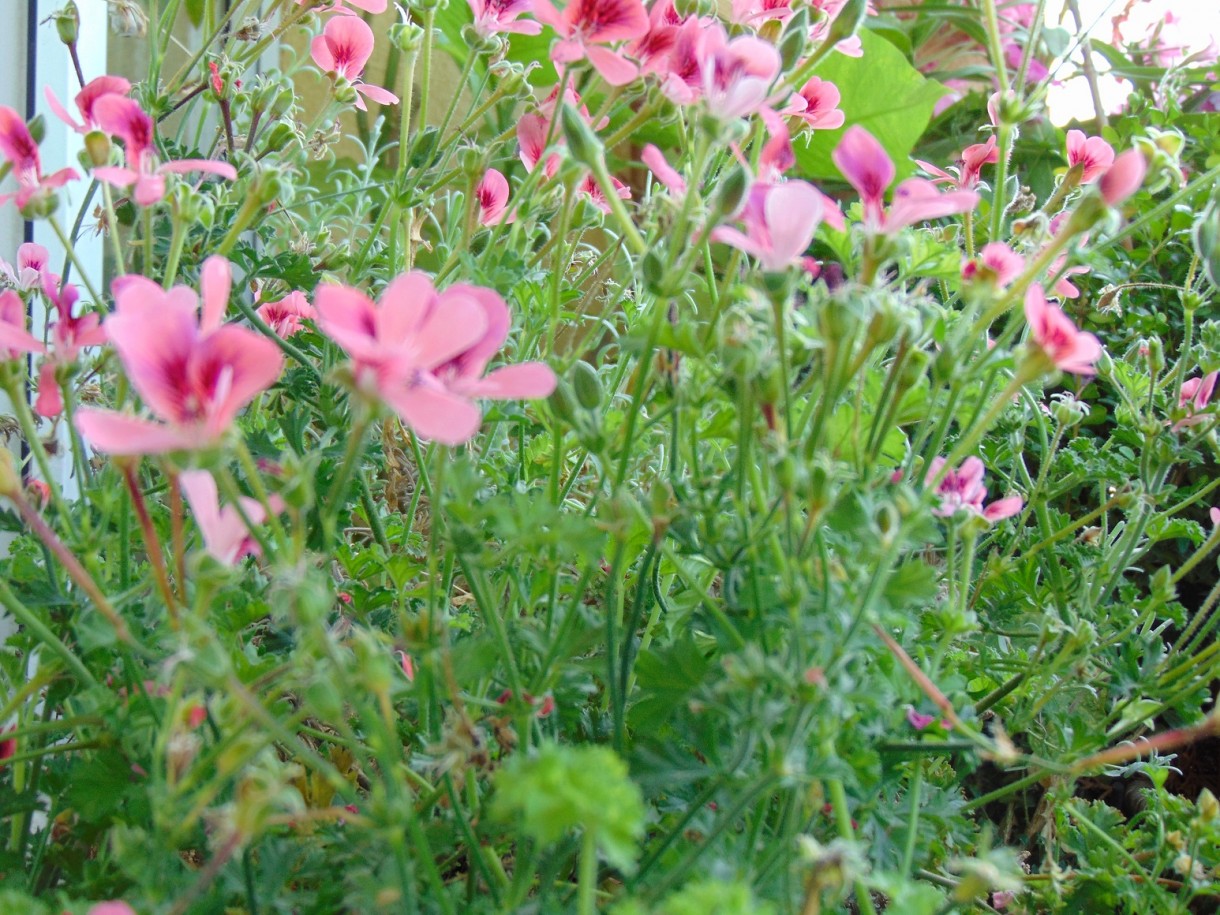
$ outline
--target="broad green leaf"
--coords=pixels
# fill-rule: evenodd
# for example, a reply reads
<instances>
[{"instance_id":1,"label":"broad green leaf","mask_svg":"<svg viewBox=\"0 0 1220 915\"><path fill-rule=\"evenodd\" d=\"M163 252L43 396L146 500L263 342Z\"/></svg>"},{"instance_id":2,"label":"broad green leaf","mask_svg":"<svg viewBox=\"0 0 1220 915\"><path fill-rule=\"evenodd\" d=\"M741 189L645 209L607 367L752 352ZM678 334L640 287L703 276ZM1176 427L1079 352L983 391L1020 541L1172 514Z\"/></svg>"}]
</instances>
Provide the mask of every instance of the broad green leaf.
<instances>
[{"instance_id":1,"label":"broad green leaf","mask_svg":"<svg viewBox=\"0 0 1220 915\"><path fill-rule=\"evenodd\" d=\"M840 174L829 156L848 126L860 125L874 135L894 160L900 178L914 170L907 158L929 122L935 103L948 91L940 83L926 78L913 68L900 51L883 38L866 29L860 33L864 56L856 58L834 53L817 69L816 76L835 84L841 94L840 107L846 115L845 127L837 130L816 132L807 145L798 139L794 144L799 167L805 175L815 178L838 178Z\"/></svg>"}]
</instances>

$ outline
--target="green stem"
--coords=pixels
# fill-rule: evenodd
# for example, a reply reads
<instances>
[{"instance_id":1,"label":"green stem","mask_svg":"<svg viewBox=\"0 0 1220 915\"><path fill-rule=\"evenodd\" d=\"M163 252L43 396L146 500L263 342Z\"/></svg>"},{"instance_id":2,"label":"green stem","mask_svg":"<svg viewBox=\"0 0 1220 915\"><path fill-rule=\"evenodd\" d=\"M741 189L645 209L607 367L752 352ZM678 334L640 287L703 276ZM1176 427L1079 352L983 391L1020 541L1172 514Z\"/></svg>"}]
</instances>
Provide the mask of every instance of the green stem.
<instances>
[{"instance_id":1,"label":"green stem","mask_svg":"<svg viewBox=\"0 0 1220 915\"><path fill-rule=\"evenodd\" d=\"M598 867L596 834L594 830L586 827L582 839L579 868L578 899L577 912L581 915L596 915L595 899Z\"/></svg>"},{"instance_id":2,"label":"green stem","mask_svg":"<svg viewBox=\"0 0 1220 915\"><path fill-rule=\"evenodd\" d=\"M93 687L98 685L98 681L83 663L61 639L35 614L18 599L5 581L0 580L0 602L10 614L36 638L62 659L70 670L86 685Z\"/></svg>"}]
</instances>

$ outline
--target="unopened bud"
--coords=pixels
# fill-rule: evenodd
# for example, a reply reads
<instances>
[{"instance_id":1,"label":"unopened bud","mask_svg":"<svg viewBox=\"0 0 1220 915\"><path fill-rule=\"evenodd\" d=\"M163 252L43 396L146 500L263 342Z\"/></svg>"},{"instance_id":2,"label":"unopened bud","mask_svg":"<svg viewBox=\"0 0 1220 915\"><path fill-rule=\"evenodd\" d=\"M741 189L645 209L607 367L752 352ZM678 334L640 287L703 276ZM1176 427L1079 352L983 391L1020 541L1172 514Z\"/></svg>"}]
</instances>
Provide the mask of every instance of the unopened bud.
<instances>
[{"instance_id":1,"label":"unopened bud","mask_svg":"<svg viewBox=\"0 0 1220 915\"><path fill-rule=\"evenodd\" d=\"M795 15L790 19L779 44L779 51L782 63L783 72L788 72L794 69L799 61L805 56L811 24L807 7L801 7Z\"/></svg>"},{"instance_id":2,"label":"unopened bud","mask_svg":"<svg viewBox=\"0 0 1220 915\"><path fill-rule=\"evenodd\" d=\"M569 424L574 424L579 412L579 406L575 398L570 384L563 378L559 378L555 388L547 399L548 405L555 416Z\"/></svg>"},{"instance_id":3,"label":"unopened bud","mask_svg":"<svg viewBox=\"0 0 1220 915\"><path fill-rule=\"evenodd\" d=\"M1214 287L1220 289L1220 197L1214 197L1211 202L1196 221L1192 230L1192 236L1196 252L1207 276Z\"/></svg>"},{"instance_id":4,"label":"unopened bud","mask_svg":"<svg viewBox=\"0 0 1220 915\"><path fill-rule=\"evenodd\" d=\"M826 43L832 46L855 35L866 15L868 6L867 0L847 0L832 23L827 34Z\"/></svg>"},{"instance_id":5,"label":"unopened bud","mask_svg":"<svg viewBox=\"0 0 1220 915\"><path fill-rule=\"evenodd\" d=\"M748 173L739 165L734 165L728 173L720 180L711 202L711 209L717 222L731 220L740 210L746 199L750 183Z\"/></svg>"},{"instance_id":6,"label":"unopened bud","mask_svg":"<svg viewBox=\"0 0 1220 915\"><path fill-rule=\"evenodd\" d=\"M78 39L80 22L78 9L74 0L70 0L63 7L52 15L58 36L62 43L69 46L75 45Z\"/></svg>"},{"instance_id":7,"label":"unopened bud","mask_svg":"<svg viewBox=\"0 0 1220 915\"><path fill-rule=\"evenodd\" d=\"M404 53L408 53L418 50L422 43L424 31L420 26L413 23L400 23L391 27L389 33L391 43Z\"/></svg>"},{"instance_id":8,"label":"unopened bud","mask_svg":"<svg viewBox=\"0 0 1220 915\"><path fill-rule=\"evenodd\" d=\"M590 410L595 410L601 405L603 394L601 381L595 368L587 362L577 361L573 367L572 386L575 398L581 407Z\"/></svg>"},{"instance_id":9,"label":"unopened bud","mask_svg":"<svg viewBox=\"0 0 1220 915\"><path fill-rule=\"evenodd\" d=\"M566 103L561 106L560 116L562 129L565 140L575 160L595 170L601 166L603 161L603 145L590 126L575 109Z\"/></svg>"},{"instance_id":10,"label":"unopened bud","mask_svg":"<svg viewBox=\"0 0 1220 915\"><path fill-rule=\"evenodd\" d=\"M91 164L95 167L108 165L109 161L111 148L111 140L105 132L98 130L94 130L86 134L84 141L86 153Z\"/></svg>"}]
</instances>

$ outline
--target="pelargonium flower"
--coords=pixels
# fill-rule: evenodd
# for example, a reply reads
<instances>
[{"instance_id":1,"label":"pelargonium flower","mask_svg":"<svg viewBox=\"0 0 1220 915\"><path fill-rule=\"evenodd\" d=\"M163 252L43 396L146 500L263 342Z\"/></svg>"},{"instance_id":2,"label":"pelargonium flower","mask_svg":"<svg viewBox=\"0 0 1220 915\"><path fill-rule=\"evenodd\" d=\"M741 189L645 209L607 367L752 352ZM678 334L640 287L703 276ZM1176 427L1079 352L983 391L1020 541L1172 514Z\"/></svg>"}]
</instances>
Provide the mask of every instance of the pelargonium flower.
<instances>
[{"instance_id":1,"label":"pelargonium flower","mask_svg":"<svg viewBox=\"0 0 1220 915\"><path fill-rule=\"evenodd\" d=\"M0 274L14 287L23 291L38 287L42 281L42 275L49 263L49 252L44 246L30 242L20 245L17 252L17 263L15 267L0 258Z\"/></svg>"},{"instance_id":2,"label":"pelargonium flower","mask_svg":"<svg viewBox=\"0 0 1220 915\"><path fill-rule=\"evenodd\" d=\"M1210 417L1206 415L1200 415L1209 405L1215 390L1220 371L1214 371L1204 376L1188 379L1182 382L1178 407L1187 414L1173 425L1174 431L1207 421Z\"/></svg>"},{"instance_id":3,"label":"pelargonium flower","mask_svg":"<svg viewBox=\"0 0 1220 915\"><path fill-rule=\"evenodd\" d=\"M1108 205L1115 206L1122 202L1139 190L1143 183L1147 168L1146 160L1140 150L1130 149L1118 155L1111 166L1104 172L1099 181L1099 191Z\"/></svg>"},{"instance_id":4,"label":"pelargonium flower","mask_svg":"<svg viewBox=\"0 0 1220 915\"><path fill-rule=\"evenodd\" d=\"M24 354L45 352L45 346L27 330L26 304L14 290L3 290L0 294L0 363L15 360Z\"/></svg>"},{"instance_id":5,"label":"pelargonium flower","mask_svg":"<svg viewBox=\"0 0 1220 915\"><path fill-rule=\"evenodd\" d=\"M1056 367L1066 372L1091 377L1095 372L1095 364L1102 354L1103 350L1098 338L1091 333L1080 331L1061 309L1048 301L1042 287L1032 284L1026 292L1024 311L1034 345Z\"/></svg>"},{"instance_id":6,"label":"pelargonium flower","mask_svg":"<svg viewBox=\"0 0 1220 915\"><path fill-rule=\"evenodd\" d=\"M687 189L686 181L669 163L660 149L653 144L647 144L643 149L640 156L641 161L649 168L657 179L669 192L676 199L680 199L685 196Z\"/></svg>"},{"instance_id":7,"label":"pelargonium flower","mask_svg":"<svg viewBox=\"0 0 1220 915\"><path fill-rule=\"evenodd\" d=\"M1069 168L1081 165L1083 171L1079 182L1086 184L1096 180L1114 163L1115 153L1112 146L1101 137L1087 137L1081 130L1071 130L1067 132L1066 143L1067 159Z\"/></svg>"},{"instance_id":8,"label":"pelargonium flower","mask_svg":"<svg viewBox=\"0 0 1220 915\"><path fill-rule=\"evenodd\" d=\"M507 304L494 290L459 283L438 293L427 275L414 270L390 282L376 304L360 291L346 286L323 284L314 295L321 328L352 357L355 386L364 395L382 400L419 436L450 445L462 444L475 434L482 419L474 398L509 399L546 397L557 383L552 369L538 362L501 367L484 376L486 364L505 342L510 322Z\"/></svg>"},{"instance_id":9,"label":"pelargonium flower","mask_svg":"<svg viewBox=\"0 0 1220 915\"><path fill-rule=\"evenodd\" d=\"M207 470L183 471L179 476L179 481L199 527L206 552L224 565L233 566L246 556L258 556L261 552L258 542L250 531L242 517L242 511L252 524L258 525L266 520L267 514L261 502L249 497L240 497L241 512L233 505L220 506L215 480ZM278 495L271 495L268 501L273 512L283 511L284 503Z\"/></svg>"},{"instance_id":10,"label":"pelargonium flower","mask_svg":"<svg viewBox=\"0 0 1220 915\"><path fill-rule=\"evenodd\" d=\"M300 291L293 291L280 300L265 303L259 307L256 313L279 337L286 339L303 329L302 320L316 320L316 312Z\"/></svg>"},{"instance_id":11,"label":"pelargonium flower","mask_svg":"<svg viewBox=\"0 0 1220 915\"><path fill-rule=\"evenodd\" d=\"M723 27L717 24L705 30L701 49L702 95L709 113L724 121L755 114L769 103L770 89L781 67L779 53L773 45L754 36L744 35L728 39Z\"/></svg>"},{"instance_id":12,"label":"pelargonium flower","mask_svg":"<svg viewBox=\"0 0 1220 915\"><path fill-rule=\"evenodd\" d=\"M578 192L586 195L595 206L604 213L609 215L612 211L611 207L601 186L591 174L586 174L576 188ZM621 199L631 199L631 192L629 187L617 178L611 176L611 181L617 195Z\"/></svg>"},{"instance_id":13,"label":"pelargonium flower","mask_svg":"<svg viewBox=\"0 0 1220 915\"><path fill-rule=\"evenodd\" d=\"M202 303L191 289L178 285L167 291L147 278L129 275L112 284L117 308L103 324L131 383L156 420L97 408L82 408L77 417L78 429L97 450L116 455L147 455L217 446L237 415L253 398L273 384L282 370L283 357L275 343L247 327L222 323L231 281L229 262L214 256L204 263L201 280Z\"/></svg>"},{"instance_id":14,"label":"pelargonium flower","mask_svg":"<svg viewBox=\"0 0 1220 915\"><path fill-rule=\"evenodd\" d=\"M354 15L354 11L346 8L345 3L356 9L375 15L386 11L388 4L388 0L328 0L330 1L315 9L319 12L324 12L328 11L346 14ZM297 0L297 3L303 5L312 1L311 0Z\"/></svg>"},{"instance_id":15,"label":"pelargonium flower","mask_svg":"<svg viewBox=\"0 0 1220 915\"><path fill-rule=\"evenodd\" d=\"M361 77L374 48L374 36L371 27L357 16L335 16L328 21L321 35L315 36L311 43L311 56L316 65L325 72L332 72L348 81L356 91L355 106L361 110L366 110L365 97L380 105L397 104L399 100L397 96L383 88L363 82Z\"/></svg>"},{"instance_id":16,"label":"pelargonium flower","mask_svg":"<svg viewBox=\"0 0 1220 915\"><path fill-rule=\"evenodd\" d=\"M556 114L560 87L556 84L535 112L524 115L519 119L516 131L519 147L519 158L528 170L532 171L539 162L546 147L547 133L551 134L550 143L553 147L564 145L563 131L557 126L553 130L550 125ZM597 124L577 93L570 87L565 90L563 101L575 111L595 130L601 130L609 123L608 118L602 118ZM553 177L560 165L559 154L553 153L547 157L543 174L548 178Z\"/></svg>"},{"instance_id":17,"label":"pelargonium flower","mask_svg":"<svg viewBox=\"0 0 1220 915\"><path fill-rule=\"evenodd\" d=\"M985 467L978 457L968 457L956 470L949 469L939 483L936 491L940 498L939 505L931 510L938 517L950 518L960 511L966 511L990 522L994 522L1017 514L1023 506L1023 501L1018 495L996 500L984 507L984 500L987 494L983 481ZM925 480L930 484L940 475L945 465L945 458L937 457L930 462Z\"/></svg>"},{"instance_id":18,"label":"pelargonium flower","mask_svg":"<svg viewBox=\"0 0 1220 915\"><path fill-rule=\"evenodd\" d=\"M104 75L92 80L77 93L74 100L83 122L77 122L64 107L49 86L45 87L44 91L47 102L53 113L74 131L81 134L86 134L100 127L93 109L97 100L106 95L126 96L130 92L131 84L127 79L118 76Z\"/></svg>"},{"instance_id":19,"label":"pelargonium flower","mask_svg":"<svg viewBox=\"0 0 1220 915\"><path fill-rule=\"evenodd\" d=\"M77 287L69 283L62 283L60 277L45 270L42 274L42 291L55 310L58 318L48 327L52 343L49 355L40 363L38 395L34 405L35 412L44 417L58 416L64 408L58 385L57 369L74 365L82 349L103 344L107 339L106 331L101 325L101 316L96 313L73 315L74 307L79 299Z\"/></svg>"},{"instance_id":20,"label":"pelargonium flower","mask_svg":"<svg viewBox=\"0 0 1220 915\"><path fill-rule=\"evenodd\" d=\"M480 211L479 220L481 225L490 226L505 222L512 223L515 219L515 214L507 210L510 189L507 179L497 170L491 167L484 175L476 187L474 192Z\"/></svg>"},{"instance_id":21,"label":"pelargonium flower","mask_svg":"<svg viewBox=\"0 0 1220 915\"><path fill-rule=\"evenodd\" d=\"M147 207L159 202L165 196L166 184L165 175L169 173L206 172L234 181L238 175L232 165L214 160L188 159L158 164L154 146L155 126L150 116L144 112L134 100L114 94L105 94L93 103L93 112L101 129L123 141L128 167L106 166L95 168L93 173L95 177L120 188L134 187L133 198L137 205Z\"/></svg>"},{"instance_id":22,"label":"pelargonium flower","mask_svg":"<svg viewBox=\"0 0 1220 915\"><path fill-rule=\"evenodd\" d=\"M794 13L791 0L732 0L730 18L733 23L744 25L757 29L770 20L783 23L789 20Z\"/></svg>"},{"instance_id":23,"label":"pelargonium flower","mask_svg":"<svg viewBox=\"0 0 1220 915\"><path fill-rule=\"evenodd\" d=\"M475 32L485 38L492 35L513 33L527 35L537 35L541 33L542 27L540 23L530 20L518 21L521 15L532 12L532 0L467 0L473 16Z\"/></svg>"},{"instance_id":24,"label":"pelargonium flower","mask_svg":"<svg viewBox=\"0 0 1220 915\"><path fill-rule=\"evenodd\" d=\"M751 189L745 206L737 218L744 224L744 231L727 226L720 226L712 230L711 240L728 244L756 258L765 271L782 271L799 262L804 255L823 216L823 195L807 182L795 180L778 184L756 183Z\"/></svg>"},{"instance_id":25,"label":"pelargonium flower","mask_svg":"<svg viewBox=\"0 0 1220 915\"><path fill-rule=\"evenodd\" d=\"M970 190L978 186L981 180L981 170L983 165L998 162L997 138L993 135L985 143L971 145L964 150L956 166L952 166L950 171L945 171L923 160L915 160L925 171L935 176L932 180L937 184L944 183L951 184L960 189Z\"/></svg>"},{"instance_id":26,"label":"pelargonium flower","mask_svg":"<svg viewBox=\"0 0 1220 915\"><path fill-rule=\"evenodd\" d=\"M854 124L846 132L832 153L834 163L860 196L863 207L866 227L873 231L889 234L916 223L969 211L977 205L978 195L972 191L963 190L940 192L930 180L915 178L905 180L896 188L892 204L888 212L884 206L884 194L896 175L894 164L879 142L864 128Z\"/></svg>"},{"instance_id":27,"label":"pelargonium flower","mask_svg":"<svg viewBox=\"0 0 1220 915\"><path fill-rule=\"evenodd\" d=\"M655 74L663 79L668 73L670 58L677 38L678 30L686 20L677 11L673 0L654 0L648 12L649 28L647 32L627 45L626 52L631 58L639 62L641 75Z\"/></svg>"},{"instance_id":28,"label":"pelargonium flower","mask_svg":"<svg viewBox=\"0 0 1220 915\"><path fill-rule=\"evenodd\" d=\"M840 91L834 83L813 76L794 94L793 103L781 113L800 119L811 130L828 130L840 128L845 121L845 113L838 108L841 100Z\"/></svg>"},{"instance_id":29,"label":"pelargonium flower","mask_svg":"<svg viewBox=\"0 0 1220 915\"><path fill-rule=\"evenodd\" d=\"M50 175L43 175L38 147L33 138L23 118L11 107L0 105L0 154L11 163L13 173L21 188L14 193L0 195L0 205L12 198L19 209L24 209L33 197L51 193L50 189L60 187L68 182L79 178L78 172L70 168L64 168Z\"/></svg>"},{"instance_id":30,"label":"pelargonium flower","mask_svg":"<svg viewBox=\"0 0 1220 915\"><path fill-rule=\"evenodd\" d=\"M978 280L990 282L999 288L1006 288L1020 275L1025 266L1024 258L1002 242L993 242L984 246L977 257L967 262L962 269L963 278L969 280Z\"/></svg>"},{"instance_id":31,"label":"pelargonium flower","mask_svg":"<svg viewBox=\"0 0 1220 915\"><path fill-rule=\"evenodd\" d=\"M533 11L537 19L553 28L562 39L552 50L551 58L558 65L586 59L610 86L622 86L634 80L640 74L638 65L607 45L638 39L648 33L650 24L648 13L641 0L571 0L561 13L547 0L533 0Z\"/></svg>"}]
</instances>

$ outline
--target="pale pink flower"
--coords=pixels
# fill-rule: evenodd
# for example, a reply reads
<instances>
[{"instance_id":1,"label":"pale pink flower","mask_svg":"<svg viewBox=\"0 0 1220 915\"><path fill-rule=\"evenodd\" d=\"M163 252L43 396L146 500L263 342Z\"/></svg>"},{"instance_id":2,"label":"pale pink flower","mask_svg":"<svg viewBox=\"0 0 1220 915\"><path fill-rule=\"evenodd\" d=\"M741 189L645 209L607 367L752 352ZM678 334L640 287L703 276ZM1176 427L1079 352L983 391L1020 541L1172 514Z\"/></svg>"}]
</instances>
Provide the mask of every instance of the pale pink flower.
<instances>
[{"instance_id":1,"label":"pale pink flower","mask_svg":"<svg viewBox=\"0 0 1220 915\"><path fill-rule=\"evenodd\" d=\"M294 291L278 301L264 303L257 311L258 316L280 337L286 339L303 329L303 320L316 320L316 312L300 291Z\"/></svg>"},{"instance_id":2,"label":"pale pink flower","mask_svg":"<svg viewBox=\"0 0 1220 915\"><path fill-rule=\"evenodd\" d=\"M53 345L49 356L40 364L38 395L34 405L35 412L44 417L53 417L61 414L63 407L56 372L58 367L73 366L82 348L101 345L107 341L106 331L101 325L101 316L96 313L73 315L74 307L79 298L79 291L70 283L62 283L59 276L44 270L42 274L42 291L57 313L57 319L48 327Z\"/></svg>"},{"instance_id":3,"label":"pale pink flower","mask_svg":"<svg viewBox=\"0 0 1220 915\"><path fill-rule=\"evenodd\" d=\"M23 209L36 196L49 195L50 189L59 187L80 177L72 168L64 168L50 175L42 175L39 150L23 118L12 108L0 104L0 154L11 163L13 174L21 188L16 193L0 195L0 205L12 198L19 209Z\"/></svg>"},{"instance_id":4,"label":"pale pink flower","mask_svg":"<svg viewBox=\"0 0 1220 915\"><path fill-rule=\"evenodd\" d=\"M475 32L483 37L499 34L511 33L529 35L537 35L541 33L542 27L540 23L530 20L518 21L521 15L532 12L532 0L467 0L473 16Z\"/></svg>"},{"instance_id":5,"label":"pale pink flower","mask_svg":"<svg viewBox=\"0 0 1220 915\"><path fill-rule=\"evenodd\" d=\"M641 0L571 0L561 14L549 0L533 0L533 10L536 18L554 29L562 39L552 49L551 58L558 66L586 59L610 86L622 86L634 80L639 74L639 66L608 46L619 42L639 39L649 31L649 16Z\"/></svg>"},{"instance_id":6,"label":"pale pink flower","mask_svg":"<svg viewBox=\"0 0 1220 915\"><path fill-rule=\"evenodd\" d=\"M232 505L220 506L216 482L207 470L183 471L179 476L179 481L199 527L206 552L223 565L233 566L246 556L262 554L258 543L251 533L237 508ZM251 524L259 525L266 520L266 512L260 501L249 497L241 497L238 502ZM272 511L283 511L284 503L277 494L268 498Z\"/></svg>"},{"instance_id":7,"label":"pale pink flower","mask_svg":"<svg viewBox=\"0 0 1220 915\"><path fill-rule=\"evenodd\" d=\"M218 444L242 408L278 379L284 360L276 344L250 329L233 324L221 325L228 298L230 279L228 262L216 256L206 262L202 274L203 308L193 290L178 285L167 291L144 277L127 275L113 284L117 310L103 324L135 390L158 422L98 408L82 408L76 424L87 440L100 451L118 455L139 455L208 448Z\"/></svg>"},{"instance_id":8,"label":"pale pink flower","mask_svg":"<svg viewBox=\"0 0 1220 915\"><path fill-rule=\"evenodd\" d=\"M133 198L137 205L147 207L160 201L165 195L167 173L206 172L234 181L238 175L232 165L214 160L187 159L158 164L154 146L155 124L134 100L114 94L105 94L93 103L93 113L101 129L123 141L128 167L108 166L94 168L94 176L119 188L134 187Z\"/></svg>"},{"instance_id":9,"label":"pale pink flower","mask_svg":"<svg viewBox=\"0 0 1220 915\"><path fill-rule=\"evenodd\" d=\"M23 291L35 288L41 284L43 272L47 269L49 261L49 253L45 247L35 243L27 242L18 247L16 268L0 258L0 274L14 287Z\"/></svg>"},{"instance_id":10,"label":"pale pink flower","mask_svg":"<svg viewBox=\"0 0 1220 915\"><path fill-rule=\"evenodd\" d=\"M931 511L937 516L946 518L953 517L958 511L965 511L993 522L1018 514L1023 506L1023 501L1018 495L997 500L984 507L984 500L987 494L983 481L985 467L978 457L968 457L956 470L951 469L945 474L936 488L941 502ZM945 458L937 457L930 462L925 482L931 483L940 475L945 465Z\"/></svg>"},{"instance_id":11,"label":"pale pink flower","mask_svg":"<svg viewBox=\"0 0 1220 915\"><path fill-rule=\"evenodd\" d=\"M668 74L671 55L676 41L679 27L686 21L677 13L673 0L655 0L649 10L649 30L642 36L627 44L626 53L639 62L641 75L655 74L663 78Z\"/></svg>"},{"instance_id":12,"label":"pale pink flower","mask_svg":"<svg viewBox=\"0 0 1220 915\"><path fill-rule=\"evenodd\" d=\"M990 282L1000 288L1006 288L1021 274L1025 265L1024 258L1002 242L992 242L982 248L977 258L969 261L963 266L962 273L964 279Z\"/></svg>"},{"instance_id":13,"label":"pale pink flower","mask_svg":"<svg viewBox=\"0 0 1220 915\"><path fill-rule=\"evenodd\" d=\"M846 132L832 153L832 159L839 170L860 195L864 213L865 226L872 231L889 234L916 223L972 210L979 200L977 193L964 190L940 192L932 181L916 178L906 179L896 188L892 204L887 212L884 207L884 194L896 175L894 164L879 142L864 128L854 124Z\"/></svg>"},{"instance_id":14,"label":"pale pink flower","mask_svg":"<svg viewBox=\"0 0 1220 915\"><path fill-rule=\"evenodd\" d=\"M798 110L796 105L787 108L783 113L801 119L810 130L823 130L836 129L842 126L845 120L845 114L838 108L841 98L840 92L835 84L813 76L796 93L795 99L804 103L804 107Z\"/></svg>"},{"instance_id":15,"label":"pale pink flower","mask_svg":"<svg viewBox=\"0 0 1220 915\"><path fill-rule=\"evenodd\" d=\"M556 385L553 371L538 362L503 367L483 376L484 367L508 337L509 313L503 299L491 289L459 284L438 293L425 273L413 271L390 282L376 304L360 291L349 287L323 284L315 295L320 327L352 357L355 384L363 394L384 400L418 436L451 445L463 443L476 434L482 415L473 398L509 399L546 397Z\"/></svg>"},{"instance_id":16,"label":"pale pink flower","mask_svg":"<svg viewBox=\"0 0 1220 915\"><path fill-rule=\"evenodd\" d=\"M1099 180L1099 190L1106 203L1112 206L1118 205L1139 190L1146 174L1147 164L1142 153L1134 149L1120 153Z\"/></svg>"},{"instance_id":17,"label":"pale pink flower","mask_svg":"<svg viewBox=\"0 0 1220 915\"><path fill-rule=\"evenodd\" d=\"M1201 414L1208 406L1214 393L1220 371L1214 371L1204 376L1188 379L1182 382L1178 407L1187 414L1173 425L1173 431L1205 422L1211 417Z\"/></svg>"},{"instance_id":18,"label":"pale pink flower","mask_svg":"<svg viewBox=\"0 0 1220 915\"><path fill-rule=\"evenodd\" d=\"M1220 527L1220 507L1211 507L1209 510L1209 517L1214 527Z\"/></svg>"},{"instance_id":19,"label":"pale pink flower","mask_svg":"<svg viewBox=\"0 0 1220 915\"><path fill-rule=\"evenodd\" d=\"M560 87L556 84L536 112L524 115L519 119L516 133L519 146L519 158L528 170L532 171L539 161L545 149L547 134L551 133L550 142L552 147L564 145L562 130L550 126L555 115ZM609 122L607 117L595 124L587 108L581 101L579 94L569 87L564 91L564 102L571 107L595 130L602 130ZM560 165L560 157L556 152L547 157L543 174L548 178L553 177Z\"/></svg>"},{"instance_id":20,"label":"pale pink flower","mask_svg":"<svg viewBox=\"0 0 1220 915\"><path fill-rule=\"evenodd\" d=\"M1099 340L1091 333L1080 331L1066 314L1057 306L1048 301L1042 288L1036 284L1030 286L1026 293L1024 311L1033 342L1060 370L1089 377L1095 373L1095 364L1102 354L1103 350Z\"/></svg>"},{"instance_id":21,"label":"pale pink flower","mask_svg":"<svg viewBox=\"0 0 1220 915\"><path fill-rule=\"evenodd\" d=\"M124 902L115 900L96 903L88 910L87 915L139 915L131 906Z\"/></svg>"},{"instance_id":22,"label":"pale pink flower","mask_svg":"<svg viewBox=\"0 0 1220 915\"><path fill-rule=\"evenodd\" d=\"M611 214L611 207L600 184L590 175L586 175L577 187L577 191L588 196L593 204L604 213ZM631 199L631 190L617 178L610 177L617 195L621 199Z\"/></svg>"},{"instance_id":23,"label":"pale pink flower","mask_svg":"<svg viewBox=\"0 0 1220 915\"><path fill-rule=\"evenodd\" d=\"M344 5L345 3L356 9L373 14L384 13L388 5L388 0L330 0L330 2L317 7L315 11L322 12L329 11L346 14L354 14L352 10L347 9ZM297 0L297 4L304 5L311 0Z\"/></svg>"},{"instance_id":24,"label":"pale pink flower","mask_svg":"<svg viewBox=\"0 0 1220 915\"><path fill-rule=\"evenodd\" d=\"M515 220L515 213L508 212L508 202L510 190L508 182L502 173L491 167L484 175L476 187L474 192L480 211L479 222L485 226L497 225L503 222L510 223Z\"/></svg>"},{"instance_id":25,"label":"pale pink flower","mask_svg":"<svg viewBox=\"0 0 1220 915\"><path fill-rule=\"evenodd\" d=\"M730 18L733 23L749 26L756 29L769 21L785 22L792 17L794 12L791 5L792 0L732 0Z\"/></svg>"},{"instance_id":26,"label":"pale pink flower","mask_svg":"<svg viewBox=\"0 0 1220 915\"><path fill-rule=\"evenodd\" d=\"M92 80L77 93L74 100L83 122L77 122L64 107L49 86L44 87L44 93L49 106L57 117L77 133L86 134L100 126L95 116L93 109L97 100L106 95L113 94L124 97L130 92L131 84L127 79L117 76L103 75Z\"/></svg>"},{"instance_id":27,"label":"pale pink flower","mask_svg":"<svg viewBox=\"0 0 1220 915\"><path fill-rule=\"evenodd\" d=\"M1081 130L1069 130L1066 139L1067 161L1070 168L1080 164L1082 168L1081 183L1086 184L1098 179L1115 161L1115 153L1110 144L1100 137L1087 137Z\"/></svg>"},{"instance_id":28,"label":"pale pink flower","mask_svg":"<svg viewBox=\"0 0 1220 915\"><path fill-rule=\"evenodd\" d=\"M366 111L365 97L376 103L384 105L399 103L398 97L383 88L363 82L361 77L374 48L374 36L371 27L357 16L335 16L328 21L321 35L315 36L311 43L311 55L316 65L325 72L333 72L350 83L357 93L355 104L358 109Z\"/></svg>"},{"instance_id":29,"label":"pale pink flower","mask_svg":"<svg viewBox=\"0 0 1220 915\"><path fill-rule=\"evenodd\" d=\"M796 180L777 184L756 183L751 189L745 206L737 218L744 226L744 231L728 226L720 226L712 230L711 240L728 244L755 258L765 271L782 271L801 261L823 216L823 197L813 186L803 181Z\"/></svg>"},{"instance_id":30,"label":"pale pink flower","mask_svg":"<svg viewBox=\"0 0 1220 915\"><path fill-rule=\"evenodd\" d=\"M27 330L26 304L14 290L2 290L0 294L0 362L7 362L18 358L24 354L45 352L45 346Z\"/></svg>"},{"instance_id":31,"label":"pale pink flower","mask_svg":"<svg viewBox=\"0 0 1220 915\"><path fill-rule=\"evenodd\" d=\"M781 67L779 53L773 45L754 36L743 35L728 39L722 26L717 23L704 31L701 52L702 94L708 112L720 120L730 120L753 115L769 104L771 87Z\"/></svg>"},{"instance_id":32,"label":"pale pink flower","mask_svg":"<svg viewBox=\"0 0 1220 915\"><path fill-rule=\"evenodd\" d=\"M713 20L690 17L674 29L671 49L663 66L657 69L663 74L662 92L673 102L684 105L692 104L702 95L704 82L703 71L703 54L704 36L709 30L721 27Z\"/></svg>"},{"instance_id":33,"label":"pale pink flower","mask_svg":"<svg viewBox=\"0 0 1220 915\"><path fill-rule=\"evenodd\" d=\"M642 162L651 170L656 178L670 193L675 199L680 199L685 196L687 189L686 181L668 162L663 153L654 144L647 144L643 149L640 157Z\"/></svg>"}]
</instances>

